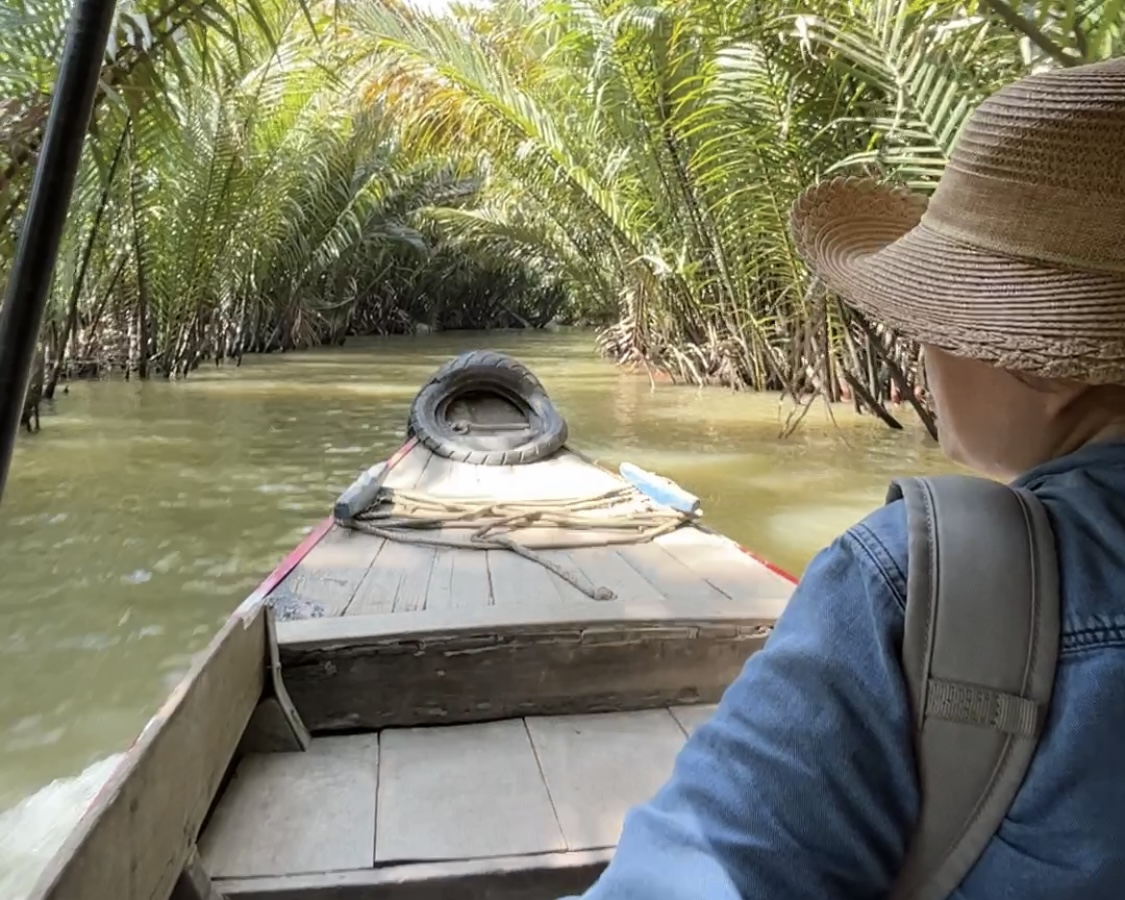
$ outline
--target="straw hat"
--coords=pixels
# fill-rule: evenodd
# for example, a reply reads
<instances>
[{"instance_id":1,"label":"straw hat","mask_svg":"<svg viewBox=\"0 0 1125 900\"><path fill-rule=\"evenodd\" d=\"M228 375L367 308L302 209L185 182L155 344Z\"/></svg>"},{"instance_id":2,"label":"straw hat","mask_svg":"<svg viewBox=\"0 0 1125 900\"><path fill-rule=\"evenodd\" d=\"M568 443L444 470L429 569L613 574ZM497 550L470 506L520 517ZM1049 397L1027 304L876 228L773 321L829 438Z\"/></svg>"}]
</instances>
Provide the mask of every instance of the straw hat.
<instances>
[{"instance_id":1,"label":"straw hat","mask_svg":"<svg viewBox=\"0 0 1125 900\"><path fill-rule=\"evenodd\" d=\"M951 353L1042 376L1096 383L1125 383L1125 58L1036 74L1005 87L983 102L966 123L935 193L929 198L862 178L835 178L812 187L799 198L791 212L790 229L799 253L825 284L850 304L908 336Z\"/></svg>"}]
</instances>

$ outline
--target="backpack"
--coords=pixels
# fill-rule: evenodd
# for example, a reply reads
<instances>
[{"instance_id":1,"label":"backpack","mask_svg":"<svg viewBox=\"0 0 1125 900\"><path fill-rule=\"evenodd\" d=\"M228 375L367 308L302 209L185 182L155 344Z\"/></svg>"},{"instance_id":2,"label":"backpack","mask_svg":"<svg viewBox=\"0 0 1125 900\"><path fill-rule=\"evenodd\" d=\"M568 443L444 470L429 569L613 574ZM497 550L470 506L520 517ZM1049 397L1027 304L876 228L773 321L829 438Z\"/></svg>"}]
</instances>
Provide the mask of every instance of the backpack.
<instances>
[{"instance_id":1,"label":"backpack","mask_svg":"<svg viewBox=\"0 0 1125 900\"><path fill-rule=\"evenodd\" d=\"M921 795L920 817L889 900L943 900L955 890L995 833L1015 797L1035 751L1051 697L1059 644L1059 582L1053 532L1045 508L1031 492L973 476L898 479L890 485L886 501L905 500L909 538L906 612L902 662L914 718L915 749Z\"/></svg>"}]
</instances>

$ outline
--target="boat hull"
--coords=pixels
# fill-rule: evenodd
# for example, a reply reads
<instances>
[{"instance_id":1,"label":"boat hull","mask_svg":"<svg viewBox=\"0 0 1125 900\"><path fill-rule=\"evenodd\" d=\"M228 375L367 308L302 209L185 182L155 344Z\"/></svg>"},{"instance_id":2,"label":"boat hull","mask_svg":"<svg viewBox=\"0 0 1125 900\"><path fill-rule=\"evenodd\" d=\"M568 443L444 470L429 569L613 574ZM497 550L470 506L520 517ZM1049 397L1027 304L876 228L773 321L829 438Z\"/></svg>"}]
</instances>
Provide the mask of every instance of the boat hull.
<instances>
[{"instance_id":1,"label":"boat hull","mask_svg":"<svg viewBox=\"0 0 1125 900\"><path fill-rule=\"evenodd\" d=\"M330 519L321 522L239 608L145 731L44 874L31 900L166 900L211 900L198 885L228 897L280 900L359 900L482 896L531 900L582 892L610 858L625 811L660 787L684 741L765 638L789 596L794 580L691 521L639 543L612 543L597 523L571 529L568 545L539 547L530 558L501 544L478 547L420 543L369 533ZM437 456L412 439L386 462L385 486L452 504L549 501L618 490L623 481L569 448L529 465L476 467ZM544 533L533 524L516 535L532 544ZM437 537L458 538L443 525Z\"/></svg>"}]
</instances>

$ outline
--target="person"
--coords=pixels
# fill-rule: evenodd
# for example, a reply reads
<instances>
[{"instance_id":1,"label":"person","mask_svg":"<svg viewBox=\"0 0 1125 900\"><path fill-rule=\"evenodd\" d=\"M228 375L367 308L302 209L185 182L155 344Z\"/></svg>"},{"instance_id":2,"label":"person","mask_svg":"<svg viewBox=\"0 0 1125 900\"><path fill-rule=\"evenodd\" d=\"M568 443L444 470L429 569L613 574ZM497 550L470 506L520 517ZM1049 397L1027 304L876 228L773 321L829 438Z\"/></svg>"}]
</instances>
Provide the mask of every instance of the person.
<instances>
[{"instance_id":1,"label":"person","mask_svg":"<svg viewBox=\"0 0 1125 900\"><path fill-rule=\"evenodd\" d=\"M930 201L868 179L838 178L811 187L792 208L791 231L797 250L822 282L846 303L921 343L944 453L979 473L1026 487L1045 505L1055 537L1061 597L1059 658L1048 713L1032 762L997 832L951 896L971 900L1122 897L1125 886L1125 386L1125 58L1031 75L986 98L967 123ZM812 560L765 647L750 658L712 716L686 741L669 780L652 799L629 811L612 862L584 896L585 900L851 900L887 897L899 872L920 808L909 702L901 662L908 553L902 500L884 505L840 536Z\"/></svg>"}]
</instances>

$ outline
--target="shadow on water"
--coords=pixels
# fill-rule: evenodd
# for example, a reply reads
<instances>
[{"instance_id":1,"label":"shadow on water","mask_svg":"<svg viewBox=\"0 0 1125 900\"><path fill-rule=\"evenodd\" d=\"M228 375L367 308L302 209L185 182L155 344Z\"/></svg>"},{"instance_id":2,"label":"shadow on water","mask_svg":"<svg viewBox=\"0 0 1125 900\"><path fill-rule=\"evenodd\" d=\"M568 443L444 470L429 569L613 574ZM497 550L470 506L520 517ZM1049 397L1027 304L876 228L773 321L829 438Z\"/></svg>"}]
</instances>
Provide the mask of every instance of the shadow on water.
<instances>
[{"instance_id":1,"label":"shadow on water","mask_svg":"<svg viewBox=\"0 0 1125 900\"><path fill-rule=\"evenodd\" d=\"M612 467L626 459L674 478L702 497L708 523L788 568L798 572L819 548L881 501L888 479L900 473L942 471L949 466L916 426L897 433L840 408L835 427L820 407L811 410L800 433L778 441L781 418L777 398L650 384L647 376L625 372L593 356L589 332L492 333L358 340L340 348L245 359L243 366L204 367L185 381L75 383L56 402L38 435L21 437L0 516L0 656L5 661L0 703L0 816L0 897L19 896L38 860L67 827L105 769L102 759L126 746L234 607L329 508L333 499L361 470L400 445L411 398L436 367L458 351L486 347L512 352L534 369L568 420L573 443Z\"/></svg>"}]
</instances>

